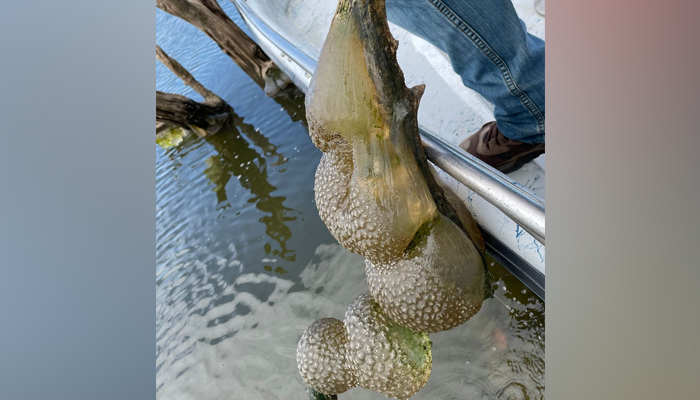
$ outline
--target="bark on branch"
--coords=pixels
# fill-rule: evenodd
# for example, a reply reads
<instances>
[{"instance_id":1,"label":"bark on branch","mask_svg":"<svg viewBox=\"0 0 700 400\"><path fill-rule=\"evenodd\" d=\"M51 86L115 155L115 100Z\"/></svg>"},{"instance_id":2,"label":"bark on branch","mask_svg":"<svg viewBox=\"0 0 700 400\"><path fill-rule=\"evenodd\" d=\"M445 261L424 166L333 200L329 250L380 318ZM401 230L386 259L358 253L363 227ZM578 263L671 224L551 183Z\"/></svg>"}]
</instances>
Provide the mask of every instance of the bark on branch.
<instances>
[{"instance_id":1,"label":"bark on branch","mask_svg":"<svg viewBox=\"0 0 700 400\"><path fill-rule=\"evenodd\" d=\"M226 14L215 0L156 0L156 7L172 15L180 18L190 23L208 36L245 72L261 87L265 88L266 94L271 95L276 93L290 82L289 78L277 68L259 46L248 37Z\"/></svg>"},{"instance_id":2,"label":"bark on branch","mask_svg":"<svg viewBox=\"0 0 700 400\"><path fill-rule=\"evenodd\" d=\"M203 97L207 102L212 104L217 103L224 103L224 101L218 96L204 87L180 64L175 60L167 55L157 44L156 47L156 58L167 67L187 85L193 89Z\"/></svg>"},{"instance_id":3,"label":"bark on branch","mask_svg":"<svg viewBox=\"0 0 700 400\"><path fill-rule=\"evenodd\" d=\"M172 125L180 126L194 130L201 136L207 136L216 133L228 120L227 106L225 102L214 105L196 102L184 96L156 91L156 122L163 122Z\"/></svg>"},{"instance_id":4,"label":"bark on branch","mask_svg":"<svg viewBox=\"0 0 700 400\"><path fill-rule=\"evenodd\" d=\"M202 85L180 64L164 52L160 47L156 44L156 58L167 67L187 85L203 96L206 102L200 103L196 102L184 96L156 91L156 135L171 126L180 126L194 131L200 136L208 136L216 133L230 122L232 110L225 101Z\"/></svg>"}]
</instances>

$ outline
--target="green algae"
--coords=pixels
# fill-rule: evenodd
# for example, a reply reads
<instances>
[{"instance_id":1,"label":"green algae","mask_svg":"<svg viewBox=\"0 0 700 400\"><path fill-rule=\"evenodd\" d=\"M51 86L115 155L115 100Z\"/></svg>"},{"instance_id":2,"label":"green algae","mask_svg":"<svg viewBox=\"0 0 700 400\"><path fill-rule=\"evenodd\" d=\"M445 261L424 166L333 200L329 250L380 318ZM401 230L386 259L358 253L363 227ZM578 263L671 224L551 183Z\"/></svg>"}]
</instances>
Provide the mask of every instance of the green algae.
<instances>
[{"instance_id":1,"label":"green algae","mask_svg":"<svg viewBox=\"0 0 700 400\"><path fill-rule=\"evenodd\" d=\"M156 135L156 144L165 149L172 147L178 146L183 140L187 133L184 129L177 127L173 127L162 132Z\"/></svg>"}]
</instances>

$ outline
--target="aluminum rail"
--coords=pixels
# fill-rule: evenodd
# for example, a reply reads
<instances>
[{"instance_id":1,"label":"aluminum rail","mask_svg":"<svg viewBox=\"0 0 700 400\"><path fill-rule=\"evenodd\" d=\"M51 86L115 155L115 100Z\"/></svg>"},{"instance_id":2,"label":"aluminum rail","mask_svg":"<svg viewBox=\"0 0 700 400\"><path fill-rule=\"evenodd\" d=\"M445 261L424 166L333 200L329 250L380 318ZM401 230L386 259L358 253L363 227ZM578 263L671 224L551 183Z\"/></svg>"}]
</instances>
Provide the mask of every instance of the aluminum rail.
<instances>
[{"instance_id":1,"label":"aluminum rail","mask_svg":"<svg viewBox=\"0 0 700 400\"><path fill-rule=\"evenodd\" d=\"M298 49L266 24L245 4L245 0L230 0L236 7L240 14L245 20L282 51L291 59L309 74L312 75L316 69L317 61ZM299 87L306 93L309 87Z\"/></svg>"},{"instance_id":2,"label":"aluminum rail","mask_svg":"<svg viewBox=\"0 0 700 400\"><path fill-rule=\"evenodd\" d=\"M526 231L541 243L545 245L545 203L540 199L518 187L508 180L506 176L475 158L464 151L444 141L422 128L420 134L428 160L496 207L517 223ZM307 72L312 75L316 67L316 61L295 47L280 35L265 24L242 0L231 0L245 19L249 23L290 58L294 62ZM308 87L300 87L304 92L308 92Z\"/></svg>"},{"instance_id":3,"label":"aluminum rail","mask_svg":"<svg viewBox=\"0 0 700 400\"><path fill-rule=\"evenodd\" d=\"M512 184L499 172L477 160L475 157L435 136L421 128L420 132L422 141L428 160L482 197L520 225L525 230L541 243L545 245L545 205L541 200Z\"/></svg>"}]
</instances>

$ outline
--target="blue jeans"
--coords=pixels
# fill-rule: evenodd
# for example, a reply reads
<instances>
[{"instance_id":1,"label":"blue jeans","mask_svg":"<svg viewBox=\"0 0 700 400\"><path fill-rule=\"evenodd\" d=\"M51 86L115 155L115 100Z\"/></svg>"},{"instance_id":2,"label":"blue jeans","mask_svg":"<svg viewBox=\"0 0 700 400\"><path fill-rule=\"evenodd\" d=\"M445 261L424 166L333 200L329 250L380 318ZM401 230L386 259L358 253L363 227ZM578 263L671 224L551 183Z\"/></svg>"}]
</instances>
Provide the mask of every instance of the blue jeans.
<instances>
[{"instance_id":1,"label":"blue jeans","mask_svg":"<svg viewBox=\"0 0 700 400\"><path fill-rule=\"evenodd\" d=\"M386 0L387 14L390 21L436 46L448 54L455 72L460 75L464 85L478 92L495 106L495 116L499 130L508 138L528 143L540 143L545 141L545 42L527 33L524 23L519 19L510 0Z\"/></svg>"}]
</instances>

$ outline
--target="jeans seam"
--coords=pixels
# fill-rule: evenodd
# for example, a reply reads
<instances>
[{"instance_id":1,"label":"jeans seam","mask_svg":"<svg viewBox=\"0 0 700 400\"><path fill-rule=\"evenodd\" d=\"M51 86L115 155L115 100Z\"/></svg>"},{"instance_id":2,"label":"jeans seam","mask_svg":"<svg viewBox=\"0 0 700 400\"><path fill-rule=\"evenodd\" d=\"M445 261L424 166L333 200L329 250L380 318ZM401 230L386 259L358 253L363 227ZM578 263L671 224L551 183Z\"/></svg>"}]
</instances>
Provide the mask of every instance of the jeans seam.
<instances>
[{"instance_id":1,"label":"jeans seam","mask_svg":"<svg viewBox=\"0 0 700 400\"><path fill-rule=\"evenodd\" d=\"M495 64L501 73L506 85L511 93L519 99L537 121L538 129L538 134L544 134L544 117L534 103L517 85L508 67L503 60L471 27L460 18L445 4L439 0L429 0L429 2L459 29L464 33L471 42L481 50L481 52Z\"/></svg>"}]
</instances>

